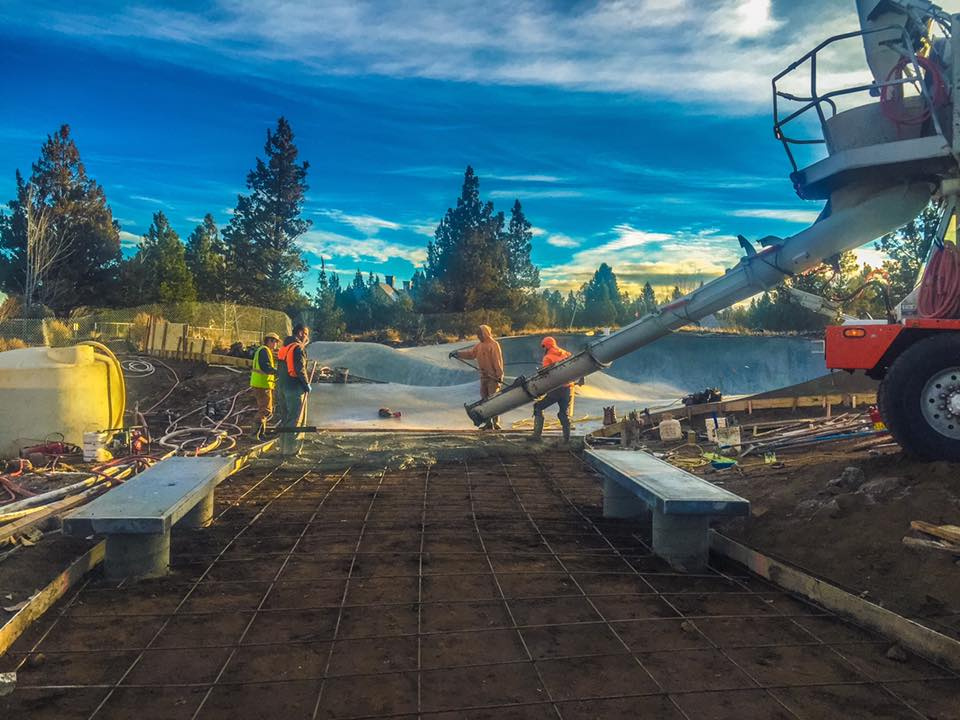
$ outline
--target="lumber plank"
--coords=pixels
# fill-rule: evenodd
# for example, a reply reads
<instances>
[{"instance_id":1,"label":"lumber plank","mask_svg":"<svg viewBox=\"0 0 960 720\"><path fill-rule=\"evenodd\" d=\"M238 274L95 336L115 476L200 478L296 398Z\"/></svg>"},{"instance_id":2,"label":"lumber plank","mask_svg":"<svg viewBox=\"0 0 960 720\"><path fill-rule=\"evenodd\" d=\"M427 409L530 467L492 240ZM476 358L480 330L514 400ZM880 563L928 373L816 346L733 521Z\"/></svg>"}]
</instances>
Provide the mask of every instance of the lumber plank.
<instances>
[{"instance_id":1,"label":"lumber plank","mask_svg":"<svg viewBox=\"0 0 960 720\"><path fill-rule=\"evenodd\" d=\"M960 544L960 526L952 525L944 525L938 526L922 521L916 520L911 522L911 529L917 530L926 534L938 537L949 542Z\"/></svg>"},{"instance_id":2,"label":"lumber plank","mask_svg":"<svg viewBox=\"0 0 960 720\"><path fill-rule=\"evenodd\" d=\"M956 545L942 541L934 541L906 536L902 538L902 542L905 546L923 549L927 549L949 553L953 555L960 555L960 545Z\"/></svg>"},{"instance_id":3,"label":"lumber plank","mask_svg":"<svg viewBox=\"0 0 960 720\"><path fill-rule=\"evenodd\" d=\"M69 566L42 590L29 599L26 605L22 608L0 628L0 657L6 652L26 629L31 624L38 619L74 585L103 560L105 549L105 541L100 541Z\"/></svg>"}]
</instances>

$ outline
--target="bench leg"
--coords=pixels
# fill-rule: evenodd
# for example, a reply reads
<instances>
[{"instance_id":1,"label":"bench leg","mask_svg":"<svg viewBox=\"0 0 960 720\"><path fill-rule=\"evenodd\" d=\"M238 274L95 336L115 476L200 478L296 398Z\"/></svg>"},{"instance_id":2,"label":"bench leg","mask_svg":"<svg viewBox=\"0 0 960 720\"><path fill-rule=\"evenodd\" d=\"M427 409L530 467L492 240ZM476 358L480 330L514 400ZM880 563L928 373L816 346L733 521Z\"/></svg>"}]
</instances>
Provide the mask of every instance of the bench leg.
<instances>
[{"instance_id":1,"label":"bench leg","mask_svg":"<svg viewBox=\"0 0 960 720\"><path fill-rule=\"evenodd\" d=\"M654 553L668 562L674 568L682 572L701 572L707 567L709 556L709 516L699 515L666 515L654 509L652 528L652 548Z\"/></svg>"},{"instance_id":2,"label":"bench leg","mask_svg":"<svg viewBox=\"0 0 960 720\"><path fill-rule=\"evenodd\" d=\"M177 524L177 528L198 529L208 526L213 521L214 505L214 492L212 489L208 494L189 511Z\"/></svg>"},{"instance_id":3,"label":"bench leg","mask_svg":"<svg viewBox=\"0 0 960 720\"><path fill-rule=\"evenodd\" d=\"M644 515L647 511L647 505L634 495L626 491L615 481L605 478L603 482L603 517L608 518L632 518Z\"/></svg>"},{"instance_id":4,"label":"bench leg","mask_svg":"<svg viewBox=\"0 0 960 720\"><path fill-rule=\"evenodd\" d=\"M170 532L154 534L115 534L107 536L104 560L104 572L107 580L133 579L159 577L167 574L170 562Z\"/></svg>"}]
</instances>

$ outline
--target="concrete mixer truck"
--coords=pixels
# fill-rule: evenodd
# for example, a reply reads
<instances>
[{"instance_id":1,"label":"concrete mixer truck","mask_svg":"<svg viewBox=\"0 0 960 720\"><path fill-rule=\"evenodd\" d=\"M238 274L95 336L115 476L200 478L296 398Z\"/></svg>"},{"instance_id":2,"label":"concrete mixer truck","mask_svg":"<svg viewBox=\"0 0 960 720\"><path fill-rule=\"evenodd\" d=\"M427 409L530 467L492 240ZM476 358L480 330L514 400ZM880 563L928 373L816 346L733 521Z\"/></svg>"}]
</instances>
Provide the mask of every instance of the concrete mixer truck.
<instances>
[{"instance_id":1,"label":"concrete mixer truck","mask_svg":"<svg viewBox=\"0 0 960 720\"><path fill-rule=\"evenodd\" d=\"M740 236L744 255L736 266L700 288L588 346L585 350L532 376L519 378L495 395L465 407L476 425L527 403L557 387L609 366L618 358L700 319L770 288L846 250L854 249L910 222L931 202L937 203L941 214L940 229L917 289L897 309L896 317L879 321L850 321L826 331L826 359L829 369L862 370L881 381L878 404L893 437L910 453L923 458L960 461L960 260L955 241L957 198L960 193L960 101L960 43L952 43L952 28L960 26L960 17L922 0L856 0L861 29L828 38L786 68L772 80L774 135L782 143L792 167L791 179L800 198L827 201L815 223L794 236L761 238L759 247ZM849 41L862 43L872 80L852 87L822 90L821 61ZM818 147L821 156L801 168L801 156Z\"/></svg>"}]
</instances>

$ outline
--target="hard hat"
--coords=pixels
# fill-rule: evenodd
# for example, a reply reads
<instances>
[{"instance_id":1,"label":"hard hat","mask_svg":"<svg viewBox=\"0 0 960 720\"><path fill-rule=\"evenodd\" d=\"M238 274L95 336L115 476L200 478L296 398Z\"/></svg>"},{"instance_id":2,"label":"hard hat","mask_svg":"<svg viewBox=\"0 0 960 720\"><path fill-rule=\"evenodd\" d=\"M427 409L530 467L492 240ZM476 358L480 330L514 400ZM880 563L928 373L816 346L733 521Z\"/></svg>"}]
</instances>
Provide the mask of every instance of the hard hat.
<instances>
[{"instance_id":1,"label":"hard hat","mask_svg":"<svg viewBox=\"0 0 960 720\"><path fill-rule=\"evenodd\" d=\"M279 335L273 332L269 332L264 335L264 341L271 340L275 340L279 342L282 340Z\"/></svg>"}]
</instances>

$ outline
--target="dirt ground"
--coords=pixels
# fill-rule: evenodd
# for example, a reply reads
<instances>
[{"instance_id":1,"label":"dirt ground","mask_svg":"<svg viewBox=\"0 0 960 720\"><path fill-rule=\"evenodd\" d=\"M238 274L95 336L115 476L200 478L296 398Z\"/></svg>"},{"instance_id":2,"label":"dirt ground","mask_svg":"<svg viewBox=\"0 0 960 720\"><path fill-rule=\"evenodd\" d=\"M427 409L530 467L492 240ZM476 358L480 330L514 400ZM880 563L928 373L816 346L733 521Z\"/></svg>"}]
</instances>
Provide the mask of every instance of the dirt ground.
<instances>
[{"instance_id":1,"label":"dirt ground","mask_svg":"<svg viewBox=\"0 0 960 720\"><path fill-rule=\"evenodd\" d=\"M111 586L94 576L39 621L0 662L0 671L18 671L18 688L0 702L0 718L149 718L210 720L256 718L636 718L681 719L960 718L960 678L913 655L889 659L890 643L735 568L716 566L699 575L678 575L649 552L646 526L602 519L599 482L575 455L563 452L523 453L508 440L487 440L479 450L461 449L459 459L384 468L381 455L338 471L318 469L319 455L281 466L264 459L228 480L218 489L216 520L207 530L175 532L172 575L162 579Z\"/></svg>"},{"instance_id":2,"label":"dirt ground","mask_svg":"<svg viewBox=\"0 0 960 720\"><path fill-rule=\"evenodd\" d=\"M798 567L883 606L960 640L960 558L942 552L906 547L902 541L914 519L936 524L960 524L960 463L922 462L905 457L898 447L871 451L853 449L861 439L777 453L778 466L764 465L762 458L748 457L736 468L717 471L708 465L691 471L752 501L751 517L723 523L718 529L746 545ZM749 426L749 422L811 415L807 412L780 411L740 416L741 425ZM828 484L850 467L860 469L859 487L843 489ZM648 443L653 451L663 448L659 443Z\"/></svg>"}]
</instances>

